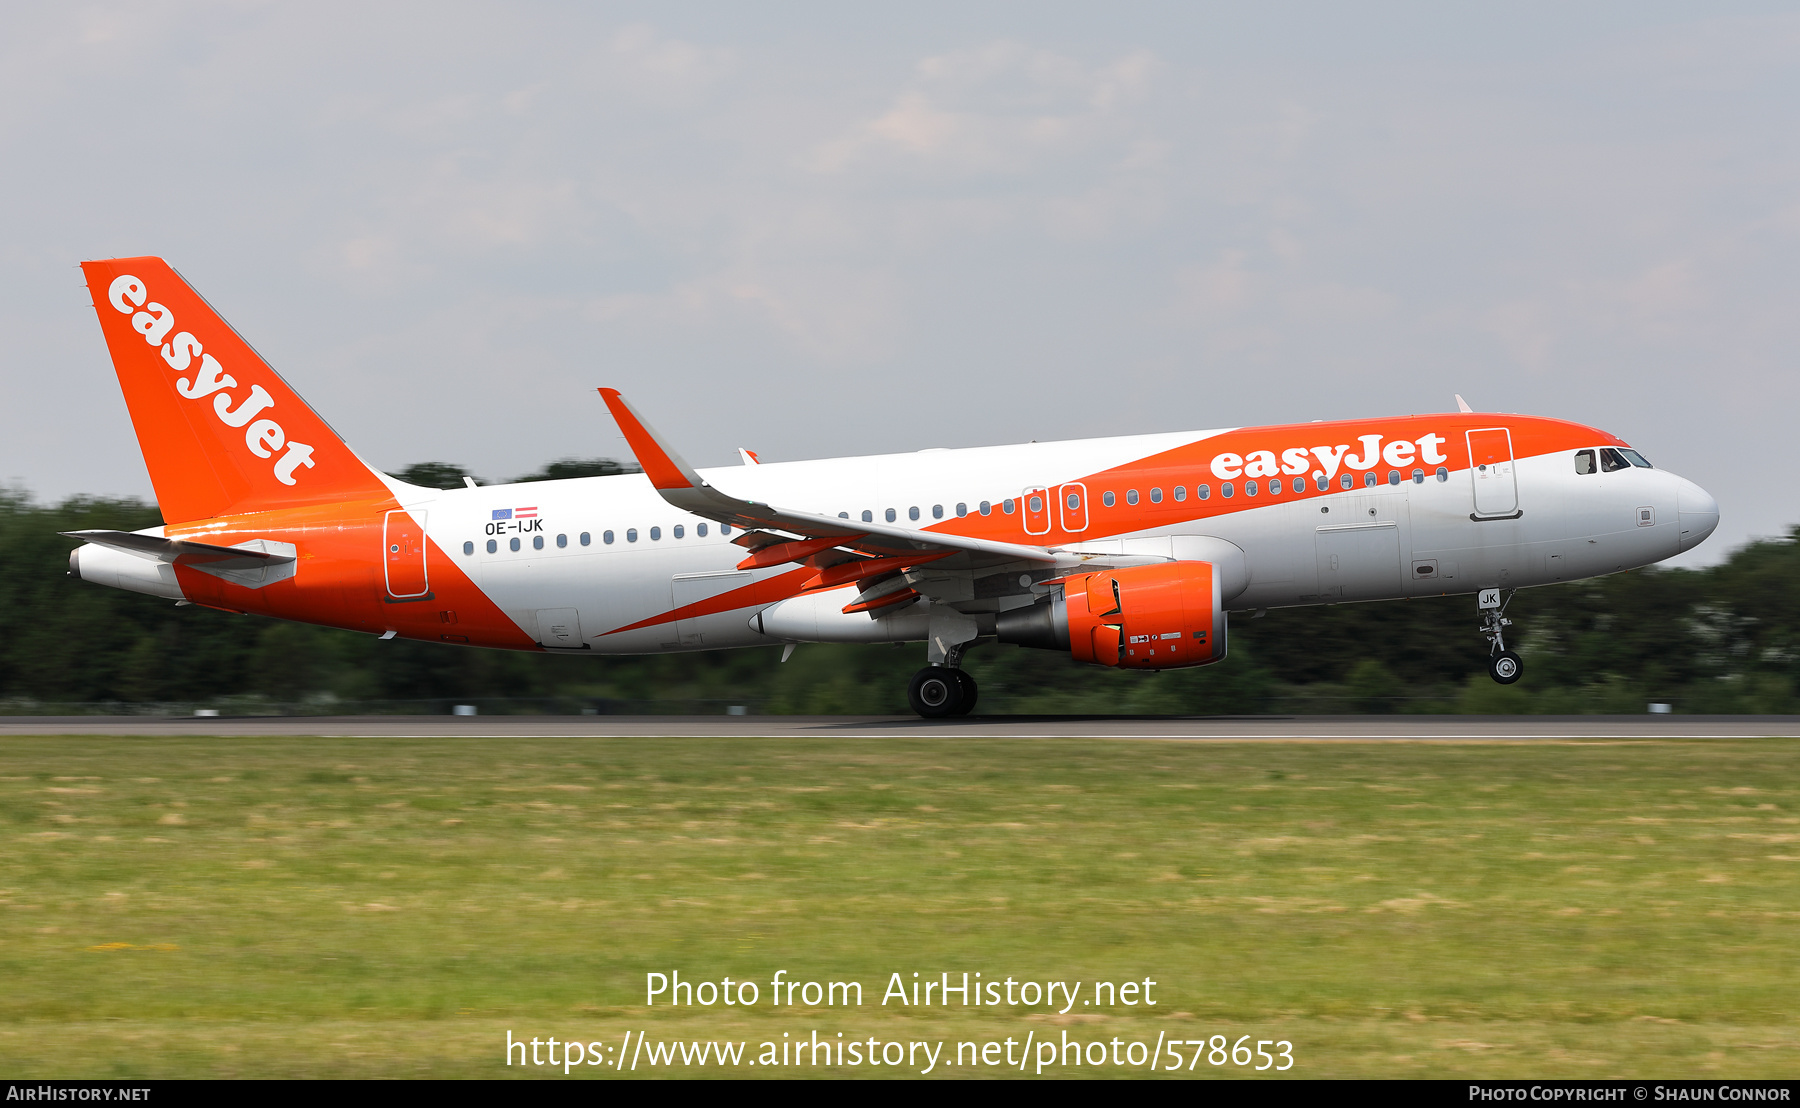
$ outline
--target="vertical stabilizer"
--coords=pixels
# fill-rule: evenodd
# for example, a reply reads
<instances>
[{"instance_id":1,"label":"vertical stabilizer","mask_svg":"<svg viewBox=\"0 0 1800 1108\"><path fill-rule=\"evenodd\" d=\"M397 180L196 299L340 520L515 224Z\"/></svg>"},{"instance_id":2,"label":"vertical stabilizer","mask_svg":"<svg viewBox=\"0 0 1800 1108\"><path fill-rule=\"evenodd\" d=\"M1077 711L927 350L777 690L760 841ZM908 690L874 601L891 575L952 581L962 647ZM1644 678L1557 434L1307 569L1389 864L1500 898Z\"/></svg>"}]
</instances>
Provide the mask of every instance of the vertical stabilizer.
<instances>
[{"instance_id":1,"label":"vertical stabilizer","mask_svg":"<svg viewBox=\"0 0 1800 1108\"><path fill-rule=\"evenodd\" d=\"M170 524L292 505L387 495L387 487L253 349L166 262L153 256L86 262L82 266L164 519Z\"/></svg>"}]
</instances>

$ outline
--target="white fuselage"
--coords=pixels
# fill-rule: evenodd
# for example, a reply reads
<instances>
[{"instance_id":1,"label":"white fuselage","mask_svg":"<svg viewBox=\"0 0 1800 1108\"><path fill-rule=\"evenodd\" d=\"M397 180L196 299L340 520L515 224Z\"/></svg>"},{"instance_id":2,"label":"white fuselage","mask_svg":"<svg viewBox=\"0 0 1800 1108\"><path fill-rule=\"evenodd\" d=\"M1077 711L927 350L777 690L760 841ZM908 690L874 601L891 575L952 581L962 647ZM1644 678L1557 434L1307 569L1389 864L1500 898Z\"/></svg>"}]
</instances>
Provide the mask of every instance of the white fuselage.
<instances>
[{"instance_id":1,"label":"white fuselage","mask_svg":"<svg viewBox=\"0 0 1800 1108\"><path fill-rule=\"evenodd\" d=\"M1299 498L1238 496L1236 510L1202 519L1160 521L1117 507L1123 527L1115 527L1095 488L1086 528L1060 545L1069 550L1170 556L1170 537L1194 535L1224 540L1242 550L1245 576L1226 603L1234 610L1473 592L1482 587L1523 587L1602 574L1655 563L1699 542L1717 522L1717 506L1694 484L1666 471L1644 468L1577 474L1566 451L1516 461L1517 518L1474 519L1473 470L1458 471ZM607 635L612 631L784 572L785 566L746 572L734 568L746 553L719 524L672 509L641 474L439 491L408 488L401 504L424 522L430 536L508 616L542 643L539 613L574 614L589 649L620 654L748 646L790 637L861 642L923 638L919 618L850 616L818 621L817 634L786 636L759 632L743 607ZM887 519L919 529L990 503L992 516L1006 521L1001 505L1032 488L1057 486L1218 434L1198 432L729 467L702 471L708 483L735 496L833 517ZM814 607L836 611L855 590L847 587L809 601ZM1189 486L1221 484L1201 470L1172 476ZM530 519L494 519L525 507L536 509ZM1023 588L996 608L1031 602ZM1018 510L1016 542L1032 542Z\"/></svg>"}]
</instances>

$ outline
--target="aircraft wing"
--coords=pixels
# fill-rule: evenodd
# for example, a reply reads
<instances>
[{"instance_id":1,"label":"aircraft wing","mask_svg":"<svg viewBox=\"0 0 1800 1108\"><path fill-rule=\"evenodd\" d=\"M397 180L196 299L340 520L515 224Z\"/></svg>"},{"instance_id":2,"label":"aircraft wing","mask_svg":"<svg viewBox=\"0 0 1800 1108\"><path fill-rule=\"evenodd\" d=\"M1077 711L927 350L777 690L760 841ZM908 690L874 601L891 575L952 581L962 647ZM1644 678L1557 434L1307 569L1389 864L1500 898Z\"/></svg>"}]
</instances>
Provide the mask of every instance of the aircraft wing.
<instances>
[{"instance_id":1,"label":"aircraft wing","mask_svg":"<svg viewBox=\"0 0 1800 1108\"><path fill-rule=\"evenodd\" d=\"M735 497L709 484L656 434L617 390L601 387L600 392L649 480L666 502L684 511L749 531L774 530L812 540L841 540L836 542L798 542L778 544L791 549L796 558L777 558L777 544L771 544L765 565L804 558L821 550L840 549L875 559L914 559L941 563L933 568L976 570L1021 562L1054 565L1072 560L1038 547L831 517Z\"/></svg>"}]
</instances>

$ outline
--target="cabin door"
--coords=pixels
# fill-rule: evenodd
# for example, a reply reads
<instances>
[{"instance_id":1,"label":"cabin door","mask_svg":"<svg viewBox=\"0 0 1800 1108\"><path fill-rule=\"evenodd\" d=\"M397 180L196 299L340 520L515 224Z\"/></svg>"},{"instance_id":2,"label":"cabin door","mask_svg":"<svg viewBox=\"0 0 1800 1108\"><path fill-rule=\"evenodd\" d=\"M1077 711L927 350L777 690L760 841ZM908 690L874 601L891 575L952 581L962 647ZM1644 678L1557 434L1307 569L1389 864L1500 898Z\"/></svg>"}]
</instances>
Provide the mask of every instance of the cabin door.
<instances>
[{"instance_id":1,"label":"cabin door","mask_svg":"<svg viewBox=\"0 0 1800 1108\"><path fill-rule=\"evenodd\" d=\"M1516 480L1510 433L1506 428L1470 430L1466 433L1473 490L1474 514L1481 517L1506 517L1518 512Z\"/></svg>"}]
</instances>

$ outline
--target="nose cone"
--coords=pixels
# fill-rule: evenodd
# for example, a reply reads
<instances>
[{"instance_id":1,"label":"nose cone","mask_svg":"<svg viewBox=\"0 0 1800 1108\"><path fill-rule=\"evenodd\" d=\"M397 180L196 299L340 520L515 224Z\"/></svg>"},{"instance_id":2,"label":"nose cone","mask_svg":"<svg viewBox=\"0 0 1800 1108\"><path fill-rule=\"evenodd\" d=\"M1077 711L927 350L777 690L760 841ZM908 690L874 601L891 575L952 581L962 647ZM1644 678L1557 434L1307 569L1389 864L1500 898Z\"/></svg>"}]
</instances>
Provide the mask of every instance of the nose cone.
<instances>
[{"instance_id":1,"label":"nose cone","mask_svg":"<svg viewBox=\"0 0 1800 1108\"><path fill-rule=\"evenodd\" d=\"M1678 478L1677 502L1679 525L1679 549L1684 552L1698 545L1713 533L1719 522L1719 509L1715 499L1696 484L1684 478Z\"/></svg>"}]
</instances>

